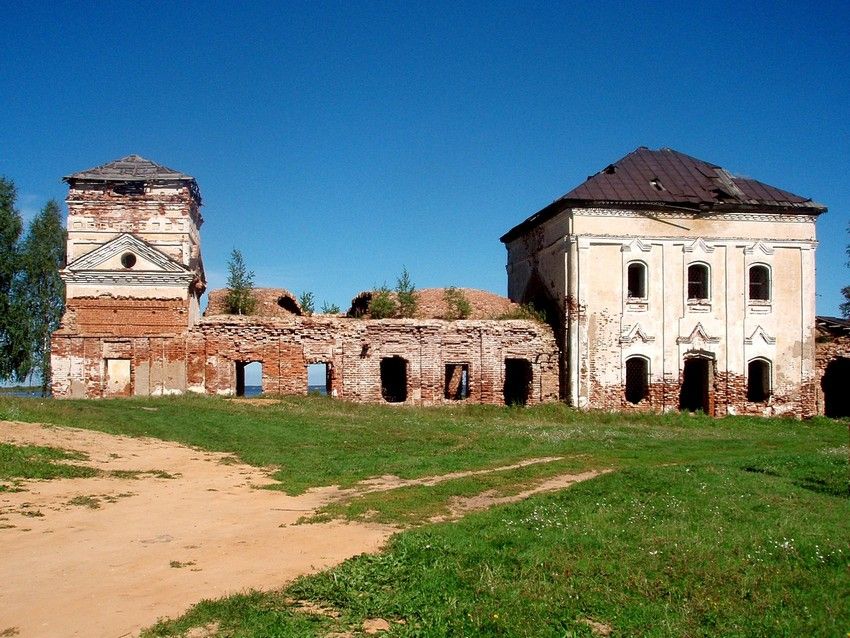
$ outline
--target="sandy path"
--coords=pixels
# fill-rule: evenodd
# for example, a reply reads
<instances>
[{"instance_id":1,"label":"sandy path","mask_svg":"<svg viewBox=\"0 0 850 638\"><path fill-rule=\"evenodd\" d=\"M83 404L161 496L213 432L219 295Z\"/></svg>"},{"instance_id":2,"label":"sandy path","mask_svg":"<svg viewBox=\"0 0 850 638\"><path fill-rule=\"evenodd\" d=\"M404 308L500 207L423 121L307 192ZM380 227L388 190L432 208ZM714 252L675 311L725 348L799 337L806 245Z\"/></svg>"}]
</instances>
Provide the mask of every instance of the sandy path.
<instances>
[{"instance_id":1,"label":"sandy path","mask_svg":"<svg viewBox=\"0 0 850 638\"><path fill-rule=\"evenodd\" d=\"M148 475L137 479L95 478L24 482L25 493L0 493L0 634L15 627L20 637L131 637L160 617L178 615L202 598L219 596L249 588L272 589L301 574L317 571L360 553L378 550L394 530L390 527L360 523L293 524L339 495L338 489L315 490L298 497L252 487L270 482L264 470L240 464L221 463L228 455L204 452L160 440L113 436L93 431L0 421L0 441L22 444L46 445L89 453L88 465L104 470L160 470L176 476L161 479ZM75 497L97 497L99 509L67 503Z\"/></svg>"}]
</instances>

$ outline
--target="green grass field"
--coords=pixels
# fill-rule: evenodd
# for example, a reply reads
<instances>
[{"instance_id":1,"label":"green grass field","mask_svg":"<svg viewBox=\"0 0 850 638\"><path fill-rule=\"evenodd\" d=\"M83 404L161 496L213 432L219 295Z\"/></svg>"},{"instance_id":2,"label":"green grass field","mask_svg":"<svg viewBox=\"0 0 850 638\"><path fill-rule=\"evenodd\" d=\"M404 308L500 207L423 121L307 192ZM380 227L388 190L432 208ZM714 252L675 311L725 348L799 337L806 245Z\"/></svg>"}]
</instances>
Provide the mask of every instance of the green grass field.
<instances>
[{"instance_id":1,"label":"green grass field","mask_svg":"<svg viewBox=\"0 0 850 638\"><path fill-rule=\"evenodd\" d=\"M231 637L322 636L337 632L360 633L364 619L384 618L393 636L592 636L610 629L612 636L846 636L850 633L850 507L847 423L818 419L807 422L742 417L719 419L682 415L649 416L575 412L561 405L517 409L476 406L424 409L353 405L318 397L288 398L273 406L255 406L202 397L100 401L48 401L0 398L0 418L63 424L124 434L153 436L229 453L250 464L275 466L279 488L293 494L318 485L351 485L370 476L389 474L412 478L505 466L525 459L559 456L559 461L358 496L325 509L324 517L368 518L406 525L380 555L358 557L318 575L302 578L279 592L257 592L201 603L179 620L157 624L148 636L178 636L193 627L216 623L218 635ZM428 518L445 512L450 499L489 490L511 495L552 475L590 469L611 471L565 490L476 513L452 523L426 524ZM303 612L293 601L308 601L338 611L337 617Z\"/></svg>"}]
</instances>

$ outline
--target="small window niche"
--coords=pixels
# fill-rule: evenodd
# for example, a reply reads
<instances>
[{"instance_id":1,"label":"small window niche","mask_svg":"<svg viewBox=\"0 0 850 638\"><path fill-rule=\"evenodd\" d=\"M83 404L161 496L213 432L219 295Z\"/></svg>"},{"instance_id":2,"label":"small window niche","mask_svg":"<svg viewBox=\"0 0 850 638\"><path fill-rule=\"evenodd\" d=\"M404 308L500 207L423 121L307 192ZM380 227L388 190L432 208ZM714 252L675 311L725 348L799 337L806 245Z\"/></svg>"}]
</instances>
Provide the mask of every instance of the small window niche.
<instances>
[{"instance_id":1,"label":"small window niche","mask_svg":"<svg viewBox=\"0 0 850 638\"><path fill-rule=\"evenodd\" d=\"M391 403L402 403L406 401L407 397L407 362L404 358L397 356L382 358L380 364L380 375L382 396L385 401Z\"/></svg>"},{"instance_id":2,"label":"small window niche","mask_svg":"<svg viewBox=\"0 0 850 638\"><path fill-rule=\"evenodd\" d=\"M749 300L753 302L760 303L770 302L771 298L770 270L767 266L760 264L749 267Z\"/></svg>"},{"instance_id":3,"label":"small window niche","mask_svg":"<svg viewBox=\"0 0 850 638\"><path fill-rule=\"evenodd\" d=\"M754 359L748 363L747 372L747 400L751 402L764 402L768 400L771 395L771 366L769 361L762 359Z\"/></svg>"},{"instance_id":4,"label":"small window niche","mask_svg":"<svg viewBox=\"0 0 850 638\"><path fill-rule=\"evenodd\" d=\"M632 404L638 404L648 398L649 394L649 362L646 358L639 356L634 356L626 359L625 399Z\"/></svg>"},{"instance_id":5,"label":"small window niche","mask_svg":"<svg viewBox=\"0 0 850 638\"><path fill-rule=\"evenodd\" d=\"M629 301L644 301L647 297L647 268L645 264L641 262L633 262L628 265L627 272L627 296Z\"/></svg>"},{"instance_id":6,"label":"small window niche","mask_svg":"<svg viewBox=\"0 0 850 638\"><path fill-rule=\"evenodd\" d=\"M445 369L445 384L444 395L445 399L457 401L466 400L469 396L469 364L446 364Z\"/></svg>"}]
</instances>

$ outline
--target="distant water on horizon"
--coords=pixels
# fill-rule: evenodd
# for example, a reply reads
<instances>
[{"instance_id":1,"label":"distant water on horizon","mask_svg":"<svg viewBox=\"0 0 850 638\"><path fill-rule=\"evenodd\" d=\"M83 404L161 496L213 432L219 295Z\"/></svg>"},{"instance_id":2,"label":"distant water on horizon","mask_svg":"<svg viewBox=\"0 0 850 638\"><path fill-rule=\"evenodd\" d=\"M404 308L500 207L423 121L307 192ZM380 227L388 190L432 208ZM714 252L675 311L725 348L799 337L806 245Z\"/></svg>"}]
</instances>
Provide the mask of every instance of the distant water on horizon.
<instances>
[{"instance_id":1,"label":"distant water on horizon","mask_svg":"<svg viewBox=\"0 0 850 638\"><path fill-rule=\"evenodd\" d=\"M254 397L262 394L262 386L250 385L246 385L244 396L247 397ZM318 394L325 395L327 394L325 384L319 385L308 385L308 394Z\"/></svg>"}]
</instances>

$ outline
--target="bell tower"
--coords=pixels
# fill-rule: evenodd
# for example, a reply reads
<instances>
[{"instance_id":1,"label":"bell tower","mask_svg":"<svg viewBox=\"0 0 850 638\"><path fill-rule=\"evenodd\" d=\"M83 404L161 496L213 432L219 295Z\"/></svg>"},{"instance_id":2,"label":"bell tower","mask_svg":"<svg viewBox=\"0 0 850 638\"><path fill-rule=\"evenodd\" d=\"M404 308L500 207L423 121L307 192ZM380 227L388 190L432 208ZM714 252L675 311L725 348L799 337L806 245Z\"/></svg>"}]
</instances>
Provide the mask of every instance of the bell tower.
<instances>
[{"instance_id":1,"label":"bell tower","mask_svg":"<svg viewBox=\"0 0 850 638\"><path fill-rule=\"evenodd\" d=\"M195 324L199 317L199 299L205 288L205 279L200 249L201 199L197 183L193 177L155 163L137 155L131 155L106 164L63 177L70 187L66 200L68 208L67 267L62 271L69 310L76 299L151 300L180 300L184 302L185 328Z\"/></svg>"}]
</instances>

